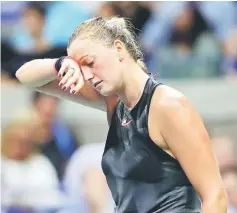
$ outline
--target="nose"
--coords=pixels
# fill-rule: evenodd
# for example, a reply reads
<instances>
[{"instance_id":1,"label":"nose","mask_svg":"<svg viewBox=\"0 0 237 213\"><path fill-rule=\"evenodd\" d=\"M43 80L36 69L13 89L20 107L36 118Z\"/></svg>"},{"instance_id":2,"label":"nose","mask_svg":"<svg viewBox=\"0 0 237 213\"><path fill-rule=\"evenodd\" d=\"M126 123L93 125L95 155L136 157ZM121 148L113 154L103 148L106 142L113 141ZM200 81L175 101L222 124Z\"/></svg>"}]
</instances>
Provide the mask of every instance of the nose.
<instances>
[{"instance_id":1,"label":"nose","mask_svg":"<svg viewBox=\"0 0 237 213\"><path fill-rule=\"evenodd\" d=\"M94 77L92 73L88 67L82 67L81 70L83 76L86 81L91 81L89 80L93 79L93 77Z\"/></svg>"}]
</instances>

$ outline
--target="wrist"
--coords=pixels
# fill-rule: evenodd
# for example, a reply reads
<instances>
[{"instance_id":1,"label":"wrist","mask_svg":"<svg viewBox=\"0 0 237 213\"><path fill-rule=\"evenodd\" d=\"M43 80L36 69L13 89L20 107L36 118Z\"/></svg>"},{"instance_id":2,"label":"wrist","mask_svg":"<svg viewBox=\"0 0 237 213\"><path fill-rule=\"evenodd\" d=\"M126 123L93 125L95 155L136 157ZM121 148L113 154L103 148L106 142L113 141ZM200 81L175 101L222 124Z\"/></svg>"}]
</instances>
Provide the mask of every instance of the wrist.
<instances>
[{"instance_id":1,"label":"wrist","mask_svg":"<svg viewBox=\"0 0 237 213\"><path fill-rule=\"evenodd\" d=\"M54 70L57 75L58 75L58 71L59 72L63 62L65 59L69 59L68 58L73 60L73 58L69 56L63 56L59 58L58 58L55 63L54 66Z\"/></svg>"}]
</instances>

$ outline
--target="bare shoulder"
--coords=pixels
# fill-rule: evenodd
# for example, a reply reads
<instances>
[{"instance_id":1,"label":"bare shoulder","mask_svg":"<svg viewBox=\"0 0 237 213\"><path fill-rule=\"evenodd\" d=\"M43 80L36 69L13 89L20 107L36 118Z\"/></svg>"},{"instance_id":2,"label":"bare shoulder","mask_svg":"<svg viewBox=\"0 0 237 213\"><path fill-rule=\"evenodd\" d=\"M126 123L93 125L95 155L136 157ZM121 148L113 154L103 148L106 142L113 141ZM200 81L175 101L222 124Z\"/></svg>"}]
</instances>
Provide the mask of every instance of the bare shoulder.
<instances>
[{"instance_id":1,"label":"bare shoulder","mask_svg":"<svg viewBox=\"0 0 237 213\"><path fill-rule=\"evenodd\" d=\"M150 125L150 135L154 142L179 162L189 180L199 194L202 200L211 196L218 197L223 193L223 184L221 178L212 148L210 139L208 133L202 120L192 105L182 93L172 88L165 86L161 86L156 89L153 97L150 109L152 115L149 115Z\"/></svg>"},{"instance_id":2,"label":"bare shoulder","mask_svg":"<svg viewBox=\"0 0 237 213\"><path fill-rule=\"evenodd\" d=\"M173 116L173 112L174 113L180 112L181 113L188 110L192 110L195 111L194 107L192 105L186 96L180 91L168 86L164 85L157 87L152 99L151 106L152 112L160 116Z\"/></svg>"},{"instance_id":3,"label":"bare shoulder","mask_svg":"<svg viewBox=\"0 0 237 213\"><path fill-rule=\"evenodd\" d=\"M202 122L198 114L195 109L182 92L179 91L171 87L164 85L157 87L152 98L149 114L148 124L149 134L151 138L155 143L166 151L173 156L172 152L170 152L169 147L163 133L167 131L171 133L174 128L176 128L184 123L188 123L191 125L201 124ZM189 121L194 121L194 123Z\"/></svg>"},{"instance_id":4,"label":"bare shoulder","mask_svg":"<svg viewBox=\"0 0 237 213\"><path fill-rule=\"evenodd\" d=\"M158 87L157 87L155 92L154 93L153 100L155 101L155 105L158 107L166 106L168 103L168 105L172 103L181 101L182 100L186 99L183 93L178 90L166 85L162 85Z\"/></svg>"}]
</instances>

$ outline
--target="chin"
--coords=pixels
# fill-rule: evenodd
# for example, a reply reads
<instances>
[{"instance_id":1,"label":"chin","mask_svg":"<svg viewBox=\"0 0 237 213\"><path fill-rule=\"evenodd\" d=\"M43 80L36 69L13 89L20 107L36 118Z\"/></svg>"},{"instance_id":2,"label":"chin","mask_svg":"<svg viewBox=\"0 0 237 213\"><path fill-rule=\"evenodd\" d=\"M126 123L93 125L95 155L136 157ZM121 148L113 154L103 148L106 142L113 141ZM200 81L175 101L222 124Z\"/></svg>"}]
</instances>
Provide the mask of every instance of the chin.
<instances>
[{"instance_id":1,"label":"chin","mask_svg":"<svg viewBox=\"0 0 237 213\"><path fill-rule=\"evenodd\" d=\"M101 89L101 91L99 91L101 95L106 96L110 96L115 94L115 92L111 89L103 89L105 88Z\"/></svg>"},{"instance_id":2,"label":"chin","mask_svg":"<svg viewBox=\"0 0 237 213\"><path fill-rule=\"evenodd\" d=\"M106 91L100 91L100 93L101 95L106 97L112 95L110 92Z\"/></svg>"}]
</instances>

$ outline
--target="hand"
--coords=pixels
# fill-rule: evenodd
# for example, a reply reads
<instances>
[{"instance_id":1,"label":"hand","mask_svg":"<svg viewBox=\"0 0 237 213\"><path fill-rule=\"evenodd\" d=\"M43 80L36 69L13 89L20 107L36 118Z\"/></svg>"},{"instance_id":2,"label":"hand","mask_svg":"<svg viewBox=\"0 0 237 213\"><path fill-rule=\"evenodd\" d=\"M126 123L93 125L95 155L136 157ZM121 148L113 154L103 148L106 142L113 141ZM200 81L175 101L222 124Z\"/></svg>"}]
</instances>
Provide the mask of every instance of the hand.
<instances>
[{"instance_id":1,"label":"hand","mask_svg":"<svg viewBox=\"0 0 237 213\"><path fill-rule=\"evenodd\" d=\"M71 94L75 94L79 92L79 90L83 87L84 83L83 77L79 66L77 63L77 62L70 58L65 58L62 63L61 67L58 73L58 76L62 76L62 78L60 82L59 81L59 86L65 91L69 88L70 88L70 92Z\"/></svg>"}]
</instances>

